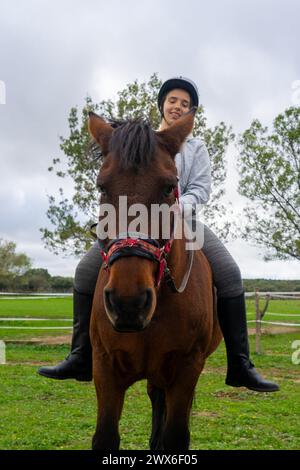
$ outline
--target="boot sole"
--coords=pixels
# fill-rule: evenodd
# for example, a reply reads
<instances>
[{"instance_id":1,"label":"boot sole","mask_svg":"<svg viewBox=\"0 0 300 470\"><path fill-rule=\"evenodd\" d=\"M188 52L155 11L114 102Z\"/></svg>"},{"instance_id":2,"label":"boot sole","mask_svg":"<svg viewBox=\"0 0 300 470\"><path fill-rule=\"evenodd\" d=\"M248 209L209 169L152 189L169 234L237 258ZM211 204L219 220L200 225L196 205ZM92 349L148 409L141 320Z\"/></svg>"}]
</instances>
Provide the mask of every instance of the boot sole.
<instances>
[{"instance_id":1,"label":"boot sole","mask_svg":"<svg viewBox=\"0 0 300 470\"><path fill-rule=\"evenodd\" d=\"M82 375L76 376L60 376L42 373L39 371L37 371L38 374L44 377L53 379L58 380L65 380L72 379L82 382L80 381L84 381L87 382L92 381L92 376L86 376Z\"/></svg>"},{"instance_id":2,"label":"boot sole","mask_svg":"<svg viewBox=\"0 0 300 470\"><path fill-rule=\"evenodd\" d=\"M226 381L225 384L237 388L244 387L250 390L258 392L275 392L280 390L279 387L277 387L266 389L258 388L250 386L248 386L244 384L237 383Z\"/></svg>"}]
</instances>

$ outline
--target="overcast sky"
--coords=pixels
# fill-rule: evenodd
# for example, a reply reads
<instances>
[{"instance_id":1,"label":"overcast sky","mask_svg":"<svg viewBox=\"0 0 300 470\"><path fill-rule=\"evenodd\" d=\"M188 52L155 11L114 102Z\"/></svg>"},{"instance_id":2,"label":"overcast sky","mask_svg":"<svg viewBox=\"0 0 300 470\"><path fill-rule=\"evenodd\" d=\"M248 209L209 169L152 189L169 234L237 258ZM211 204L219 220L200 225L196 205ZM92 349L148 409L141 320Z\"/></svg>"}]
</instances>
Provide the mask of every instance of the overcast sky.
<instances>
[{"instance_id":1,"label":"overcast sky","mask_svg":"<svg viewBox=\"0 0 300 470\"><path fill-rule=\"evenodd\" d=\"M86 95L91 95L94 101L115 97L117 92L132 80L146 81L154 71L163 79L182 74L197 82L210 127L222 120L232 125L236 134L247 128L255 116L268 126L277 114L293 104L293 83L300 78L300 4L299 0L186 0L113 0L59 0L0 0L0 103L4 102L3 83L6 89L6 103L0 106L0 237L17 243L17 250L26 252L32 259L35 267L46 267L52 275L73 275L77 259L56 257L45 249L40 238L39 228L49 225L46 213L48 207L47 194L53 194L62 182L47 171L53 157L60 156L59 137L68 133L67 117L72 106L82 106ZM300 278L299 262L264 262L262 258L263 251L237 241L228 247L241 268L243 277L264 277L280 279ZM242 209L244 201L235 194L238 177L235 169L236 151L231 147L228 152L230 181L228 195L238 209Z\"/></svg>"}]
</instances>

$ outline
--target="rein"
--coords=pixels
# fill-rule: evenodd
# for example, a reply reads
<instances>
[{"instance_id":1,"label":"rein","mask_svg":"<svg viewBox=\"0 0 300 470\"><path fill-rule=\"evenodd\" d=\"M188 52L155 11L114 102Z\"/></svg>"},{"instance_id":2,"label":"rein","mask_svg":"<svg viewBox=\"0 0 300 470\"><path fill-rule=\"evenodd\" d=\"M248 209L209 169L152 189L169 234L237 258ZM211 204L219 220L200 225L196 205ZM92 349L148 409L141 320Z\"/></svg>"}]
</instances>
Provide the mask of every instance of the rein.
<instances>
[{"instance_id":1,"label":"rein","mask_svg":"<svg viewBox=\"0 0 300 470\"><path fill-rule=\"evenodd\" d=\"M104 269L109 270L114 261L122 257L136 256L145 258L158 263L158 268L156 278L156 287L159 288L163 279L174 293L182 293L186 287L190 274L193 262L194 254L193 250L188 250L188 260L186 270L180 285L181 286L177 287L168 266L168 258L174 239L174 235L175 227L173 227L170 239L161 247L157 241L148 237L147 235L141 234L139 238L134 238L128 231L123 238L120 237L111 241L106 248L104 243L93 230L98 224L92 224L90 233L93 237L98 240L101 255L103 262ZM178 197L175 198L178 205Z\"/></svg>"}]
</instances>

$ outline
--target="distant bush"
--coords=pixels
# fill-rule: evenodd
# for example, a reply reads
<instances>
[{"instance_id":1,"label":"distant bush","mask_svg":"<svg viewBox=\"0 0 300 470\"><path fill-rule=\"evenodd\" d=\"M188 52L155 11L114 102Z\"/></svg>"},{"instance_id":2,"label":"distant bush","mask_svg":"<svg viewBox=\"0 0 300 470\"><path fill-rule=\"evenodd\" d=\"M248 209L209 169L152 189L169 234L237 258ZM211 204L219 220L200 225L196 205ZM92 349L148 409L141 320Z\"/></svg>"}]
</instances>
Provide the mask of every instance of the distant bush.
<instances>
[{"instance_id":1,"label":"distant bush","mask_svg":"<svg viewBox=\"0 0 300 470\"><path fill-rule=\"evenodd\" d=\"M28 269L23 275L15 276L11 282L7 282L6 284L2 286L0 284L0 291L25 292L68 292L72 290L73 284L73 278L69 277L55 276L52 277L49 273L47 269L39 268Z\"/></svg>"},{"instance_id":2,"label":"distant bush","mask_svg":"<svg viewBox=\"0 0 300 470\"><path fill-rule=\"evenodd\" d=\"M53 276L50 281L52 290L61 291L67 291L72 289L73 285L73 278L71 277Z\"/></svg>"},{"instance_id":3,"label":"distant bush","mask_svg":"<svg viewBox=\"0 0 300 470\"><path fill-rule=\"evenodd\" d=\"M277 292L275 291L290 292L300 292L300 280L281 280L259 279L245 279L243 280L245 291L247 292L251 292L257 289L264 292L264 291Z\"/></svg>"}]
</instances>

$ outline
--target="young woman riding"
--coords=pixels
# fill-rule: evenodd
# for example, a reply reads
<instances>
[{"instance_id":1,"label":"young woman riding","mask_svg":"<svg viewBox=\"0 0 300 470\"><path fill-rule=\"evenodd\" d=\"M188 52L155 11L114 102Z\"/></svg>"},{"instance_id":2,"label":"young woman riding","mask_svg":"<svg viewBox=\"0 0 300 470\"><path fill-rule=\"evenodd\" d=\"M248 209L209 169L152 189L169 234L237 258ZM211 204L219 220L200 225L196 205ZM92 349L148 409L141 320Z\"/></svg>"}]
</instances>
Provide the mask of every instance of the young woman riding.
<instances>
[{"instance_id":1,"label":"young woman riding","mask_svg":"<svg viewBox=\"0 0 300 470\"><path fill-rule=\"evenodd\" d=\"M223 244L209 228L204 225L204 243L202 249L212 268L214 284L217 290L217 308L218 318L225 342L227 354L227 369L226 384L235 387L245 386L249 389L261 392L271 392L279 390L278 384L266 380L258 373L250 359L246 317L246 312L244 292L240 270L230 254ZM102 260L97 241L80 262L76 270L74 284L74 315L73 334L70 354L58 365L51 367L42 367L38 370L39 374L49 378L60 379L74 378L80 381L88 381L92 379L92 357L89 336L89 327L94 291ZM181 196L179 200L181 207L188 205L204 204L208 202L211 189L210 159L205 145L199 138L195 138L190 135L182 146L181 151L176 156L175 160L179 178L180 192ZM181 77L175 77L164 82L158 94L158 105L161 115L160 131L170 126L193 106L197 107L199 103L199 97L197 87L191 80Z\"/></svg>"}]
</instances>

